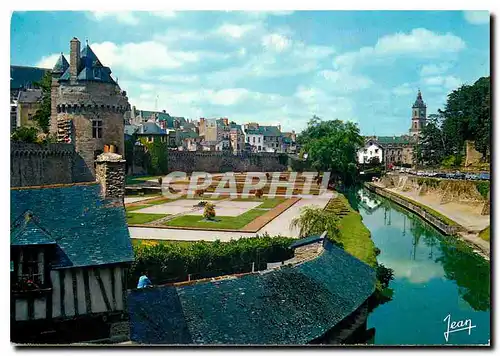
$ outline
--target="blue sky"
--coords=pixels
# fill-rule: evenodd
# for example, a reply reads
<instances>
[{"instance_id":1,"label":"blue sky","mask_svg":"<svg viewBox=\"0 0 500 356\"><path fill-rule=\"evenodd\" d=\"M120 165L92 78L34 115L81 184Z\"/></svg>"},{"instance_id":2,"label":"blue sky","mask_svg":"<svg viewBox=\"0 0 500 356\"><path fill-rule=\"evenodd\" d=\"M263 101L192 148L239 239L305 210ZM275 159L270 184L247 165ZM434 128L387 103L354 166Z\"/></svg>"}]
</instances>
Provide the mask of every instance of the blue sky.
<instances>
[{"instance_id":1,"label":"blue sky","mask_svg":"<svg viewBox=\"0 0 500 356\"><path fill-rule=\"evenodd\" d=\"M270 124L281 124L283 129L300 131L314 114L326 119L352 120L358 123L363 134L391 135L407 133L410 126L411 107L419 87L428 106L428 113L433 113L444 104L448 93L462 84L471 84L480 77L490 74L490 47L489 13L473 11L283 11L279 12L166 11L162 12L14 12L11 22L11 64L53 67L60 52L69 54L69 40L76 35L84 44L86 38L103 64L110 67L121 88L127 91L130 103L139 109L164 110L173 115L197 119L201 117L227 117L240 123L252 121Z\"/></svg>"}]
</instances>

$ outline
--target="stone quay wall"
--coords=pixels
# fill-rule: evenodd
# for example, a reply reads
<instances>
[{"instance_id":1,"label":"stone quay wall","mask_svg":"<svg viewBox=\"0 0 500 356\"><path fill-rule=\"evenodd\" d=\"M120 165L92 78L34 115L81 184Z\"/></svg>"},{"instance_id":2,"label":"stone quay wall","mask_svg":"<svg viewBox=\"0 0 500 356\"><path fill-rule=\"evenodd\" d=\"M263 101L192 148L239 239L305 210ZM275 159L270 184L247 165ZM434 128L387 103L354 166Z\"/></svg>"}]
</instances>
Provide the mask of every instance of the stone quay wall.
<instances>
[{"instance_id":1,"label":"stone quay wall","mask_svg":"<svg viewBox=\"0 0 500 356\"><path fill-rule=\"evenodd\" d=\"M443 221L432 215L417 205L402 197L384 189L385 188L378 187L371 183L365 183L365 187L374 192L384 197L393 201L399 205L404 207L409 210L415 213L447 235L453 235L460 231L464 230L464 228L460 226L454 225L455 226L449 225Z\"/></svg>"},{"instance_id":2,"label":"stone quay wall","mask_svg":"<svg viewBox=\"0 0 500 356\"><path fill-rule=\"evenodd\" d=\"M281 172L287 170L287 161L288 159L286 154L266 153L244 153L236 155L230 152L193 152L175 151L173 150L169 152L168 164L169 172L178 171L189 173L198 171L211 173L226 172Z\"/></svg>"},{"instance_id":3,"label":"stone quay wall","mask_svg":"<svg viewBox=\"0 0 500 356\"><path fill-rule=\"evenodd\" d=\"M36 186L51 184L67 184L73 182L73 176L72 171L74 158L76 153L74 146L70 144L56 143L43 145L32 143L17 142L11 141L11 187Z\"/></svg>"}]
</instances>

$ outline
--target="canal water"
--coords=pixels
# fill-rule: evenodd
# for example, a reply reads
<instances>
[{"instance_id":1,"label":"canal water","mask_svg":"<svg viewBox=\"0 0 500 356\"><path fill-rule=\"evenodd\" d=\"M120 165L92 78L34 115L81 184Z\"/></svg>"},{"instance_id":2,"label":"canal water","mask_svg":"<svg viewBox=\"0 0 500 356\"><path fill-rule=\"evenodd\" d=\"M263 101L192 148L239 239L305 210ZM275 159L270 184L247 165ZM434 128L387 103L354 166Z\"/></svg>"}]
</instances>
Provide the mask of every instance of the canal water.
<instances>
[{"instance_id":1,"label":"canal water","mask_svg":"<svg viewBox=\"0 0 500 356\"><path fill-rule=\"evenodd\" d=\"M374 337L371 341L376 345L459 345L488 344L490 337L490 264L478 255L462 241L444 235L420 218L392 202L365 189L361 189L350 195L351 204L358 208L364 223L370 231L374 242L381 252L377 261L394 270L394 277L389 286L393 291L392 300L375 308L368 317L367 328L374 329ZM449 315L450 322L470 320L470 325L476 326L470 330L457 331L449 334L447 342L444 336L449 321L444 319Z\"/></svg>"}]
</instances>

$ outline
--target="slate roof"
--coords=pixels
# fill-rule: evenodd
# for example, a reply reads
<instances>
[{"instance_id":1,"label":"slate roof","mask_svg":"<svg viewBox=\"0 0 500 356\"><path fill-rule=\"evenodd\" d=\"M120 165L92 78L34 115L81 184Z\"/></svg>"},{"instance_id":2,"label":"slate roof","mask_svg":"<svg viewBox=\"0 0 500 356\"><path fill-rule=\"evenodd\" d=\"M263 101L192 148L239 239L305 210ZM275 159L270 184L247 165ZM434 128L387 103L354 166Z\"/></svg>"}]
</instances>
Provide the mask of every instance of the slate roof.
<instances>
[{"instance_id":1,"label":"slate roof","mask_svg":"<svg viewBox=\"0 0 500 356\"><path fill-rule=\"evenodd\" d=\"M197 133L191 130L186 130L184 131L179 131L178 133L180 141L181 140L183 140L187 138L198 138L199 136Z\"/></svg>"},{"instance_id":2,"label":"slate roof","mask_svg":"<svg viewBox=\"0 0 500 356\"><path fill-rule=\"evenodd\" d=\"M124 134L132 136L137 130L138 132L138 126L134 125L125 125L124 128Z\"/></svg>"},{"instance_id":3,"label":"slate roof","mask_svg":"<svg viewBox=\"0 0 500 356\"><path fill-rule=\"evenodd\" d=\"M11 189L11 241L22 241L26 244L37 244L44 235L40 231L46 232L46 239L52 238L56 243L56 257L52 264L54 268L78 267L127 262L132 262L134 258L123 205L103 198L101 194L101 186L97 183L79 185L72 185L48 188ZM24 217L28 210L34 218L33 223L29 222L25 227L19 226L20 218Z\"/></svg>"},{"instance_id":4,"label":"slate roof","mask_svg":"<svg viewBox=\"0 0 500 356\"><path fill-rule=\"evenodd\" d=\"M166 134L161 128L159 125L154 122L145 122L139 125L137 133L142 134Z\"/></svg>"},{"instance_id":5,"label":"slate roof","mask_svg":"<svg viewBox=\"0 0 500 356\"><path fill-rule=\"evenodd\" d=\"M42 90L40 89L26 89L28 90L24 90L20 91L17 99L19 104L20 103L35 103L41 100L42 96Z\"/></svg>"},{"instance_id":6,"label":"slate roof","mask_svg":"<svg viewBox=\"0 0 500 356\"><path fill-rule=\"evenodd\" d=\"M281 136L281 133L277 126L260 126L258 127L252 127L248 129L247 130L247 134L261 135L266 136Z\"/></svg>"},{"instance_id":7,"label":"slate roof","mask_svg":"<svg viewBox=\"0 0 500 356\"><path fill-rule=\"evenodd\" d=\"M380 144L408 144L411 142L409 137L407 136L379 136L374 139Z\"/></svg>"},{"instance_id":8,"label":"slate roof","mask_svg":"<svg viewBox=\"0 0 500 356\"><path fill-rule=\"evenodd\" d=\"M313 236L308 237L300 239L299 239L293 242L289 247L292 249L311 244L323 240L323 236L321 235L315 235Z\"/></svg>"},{"instance_id":9,"label":"slate roof","mask_svg":"<svg viewBox=\"0 0 500 356\"><path fill-rule=\"evenodd\" d=\"M34 216L32 212L28 210L17 219L14 223L11 230L10 243L15 246L30 245L39 245L56 244L54 238L42 227L41 227L37 217Z\"/></svg>"},{"instance_id":10,"label":"slate roof","mask_svg":"<svg viewBox=\"0 0 500 356\"><path fill-rule=\"evenodd\" d=\"M341 249L326 241L324 253L312 260L292 267L286 267L266 273L247 275L243 277L177 287L171 286L129 291L128 300L132 341L147 344L185 344L290 345L305 344L323 335L360 306L374 292L376 276L373 269Z\"/></svg>"},{"instance_id":11,"label":"slate roof","mask_svg":"<svg viewBox=\"0 0 500 356\"><path fill-rule=\"evenodd\" d=\"M426 106L422 98L422 96L420 91L419 89L416 100L413 105L412 108L426 108Z\"/></svg>"},{"instance_id":12,"label":"slate roof","mask_svg":"<svg viewBox=\"0 0 500 356\"><path fill-rule=\"evenodd\" d=\"M10 89L32 88L35 82L38 82L42 79L46 72L50 71L50 69L35 67L22 66L10 65Z\"/></svg>"},{"instance_id":13,"label":"slate roof","mask_svg":"<svg viewBox=\"0 0 500 356\"><path fill-rule=\"evenodd\" d=\"M69 67L69 63L68 62L62 53L61 53L58 59L58 60L52 70L53 73L63 74Z\"/></svg>"},{"instance_id":14,"label":"slate roof","mask_svg":"<svg viewBox=\"0 0 500 356\"><path fill-rule=\"evenodd\" d=\"M87 43L85 47L81 50L80 55L80 67L78 68L78 72L77 79L83 81L94 81L111 83L116 84L116 82L112 79L111 75L111 69L102 65L100 61ZM59 81L65 81L70 80L69 65L61 76L60 75Z\"/></svg>"}]
</instances>

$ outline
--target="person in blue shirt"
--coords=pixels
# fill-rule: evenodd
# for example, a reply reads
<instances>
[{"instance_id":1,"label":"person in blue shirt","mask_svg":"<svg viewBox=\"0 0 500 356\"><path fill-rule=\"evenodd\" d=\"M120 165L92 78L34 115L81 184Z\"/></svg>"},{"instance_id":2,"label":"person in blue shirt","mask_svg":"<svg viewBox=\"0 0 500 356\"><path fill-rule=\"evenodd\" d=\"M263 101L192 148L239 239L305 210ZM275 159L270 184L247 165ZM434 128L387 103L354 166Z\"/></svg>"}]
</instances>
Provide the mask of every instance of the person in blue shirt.
<instances>
[{"instance_id":1,"label":"person in blue shirt","mask_svg":"<svg viewBox=\"0 0 500 356\"><path fill-rule=\"evenodd\" d=\"M152 287L152 284L150 280L147 275L148 274L147 271L144 271L142 275L140 276L137 287L138 289L141 288L148 288Z\"/></svg>"}]
</instances>

